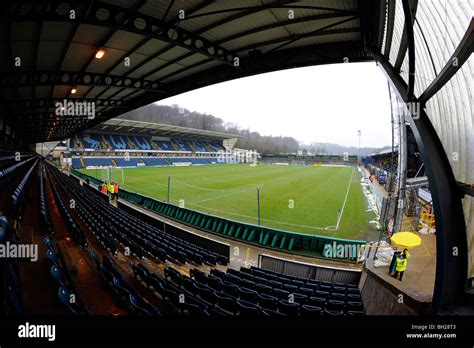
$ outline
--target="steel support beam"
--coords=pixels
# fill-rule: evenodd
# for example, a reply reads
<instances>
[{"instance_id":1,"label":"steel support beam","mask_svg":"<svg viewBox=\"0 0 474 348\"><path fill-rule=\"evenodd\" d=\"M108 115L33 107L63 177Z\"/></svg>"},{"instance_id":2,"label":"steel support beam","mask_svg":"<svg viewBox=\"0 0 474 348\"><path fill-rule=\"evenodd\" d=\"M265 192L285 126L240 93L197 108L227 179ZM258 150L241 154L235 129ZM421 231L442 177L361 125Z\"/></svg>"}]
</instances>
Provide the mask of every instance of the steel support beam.
<instances>
[{"instance_id":1,"label":"steel support beam","mask_svg":"<svg viewBox=\"0 0 474 348\"><path fill-rule=\"evenodd\" d=\"M395 15L395 11L396 1L386 0L387 2L387 14L386 31L386 35L383 55L386 57L389 57L393 35L394 23Z\"/></svg>"},{"instance_id":2,"label":"steel support beam","mask_svg":"<svg viewBox=\"0 0 474 348\"><path fill-rule=\"evenodd\" d=\"M421 103L425 103L434 95L451 79L467 60L470 56L474 49L474 19L472 19L461 41L448 61L441 71L426 89L419 98Z\"/></svg>"},{"instance_id":3,"label":"steel support beam","mask_svg":"<svg viewBox=\"0 0 474 348\"><path fill-rule=\"evenodd\" d=\"M409 67L408 76L408 100L411 101L414 95L415 69L415 48L414 31L413 27L414 23L414 13L416 12L416 8L412 9L410 4L410 0L402 0L403 7L405 19L405 29L403 35L407 37L405 41L408 48L408 63ZM402 60L405 55L406 47L403 50L403 55ZM399 57L402 51L402 47L400 46ZM416 7L417 0L413 0ZM395 69L399 69L398 68L395 64Z\"/></svg>"},{"instance_id":4,"label":"steel support beam","mask_svg":"<svg viewBox=\"0 0 474 348\"><path fill-rule=\"evenodd\" d=\"M19 71L17 72L0 75L0 89L16 87L48 85L55 86L63 85L72 86L100 86L144 90L149 92L162 93L167 93L166 85L153 81L127 77L96 73L84 73L72 71L63 71L59 72L51 71Z\"/></svg>"},{"instance_id":5,"label":"steel support beam","mask_svg":"<svg viewBox=\"0 0 474 348\"><path fill-rule=\"evenodd\" d=\"M409 1L402 0L403 8L405 19L405 23L404 28L400 42L399 50L397 56L394 66L397 71L400 71L404 59L410 42L414 42L414 40L412 41L410 36L413 35L413 24L416 13L418 2L418 0L407 0ZM407 26L406 20L411 25Z\"/></svg>"}]
</instances>

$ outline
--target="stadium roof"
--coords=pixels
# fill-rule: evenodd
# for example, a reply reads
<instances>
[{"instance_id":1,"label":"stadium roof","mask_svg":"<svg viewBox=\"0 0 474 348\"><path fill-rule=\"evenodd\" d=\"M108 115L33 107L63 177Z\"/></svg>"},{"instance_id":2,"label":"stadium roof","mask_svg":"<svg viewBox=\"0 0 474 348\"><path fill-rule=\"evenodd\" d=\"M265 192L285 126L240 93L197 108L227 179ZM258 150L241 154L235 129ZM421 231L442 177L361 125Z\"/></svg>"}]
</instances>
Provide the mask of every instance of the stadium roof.
<instances>
[{"instance_id":1,"label":"stadium roof","mask_svg":"<svg viewBox=\"0 0 474 348\"><path fill-rule=\"evenodd\" d=\"M0 52L0 100L5 104L1 112L8 120L7 124L26 141L35 142L66 139L72 134L136 108L180 93L227 80L280 69L347 61L352 62L372 60L372 53L367 49L371 39L376 46L381 45L385 8L380 1L328 0L282 1L243 0L239 1L141 0L59 1L18 1L2 3L0 34L3 48ZM56 115L55 102L64 98L97 103L94 117ZM101 59L95 59L97 51L102 49L105 53ZM72 19L70 10L75 11Z\"/></svg>"},{"instance_id":2,"label":"stadium roof","mask_svg":"<svg viewBox=\"0 0 474 348\"><path fill-rule=\"evenodd\" d=\"M240 138L240 135L228 133L203 130L177 126L154 123L148 122L119 119L111 119L93 127L90 130L98 132L112 132L139 133L145 135L152 136L177 137L181 136L188 137L192 137L198 139L213 139L220 140L236 138Z\"/></svg>"},{"instance_id":3,"label":"stadium roof","mask_svg":"<svg viewBox=\"0 0 474 348\"><path fill-rule=\"evenodd\" d=\"M393 152L392 150L392 148L388 148L375 153L370 154L369 156L373 157L374 156L390 154L394 152L397 153L398 153L398 146L394 146Z\"/></svg>"}]
</instances>

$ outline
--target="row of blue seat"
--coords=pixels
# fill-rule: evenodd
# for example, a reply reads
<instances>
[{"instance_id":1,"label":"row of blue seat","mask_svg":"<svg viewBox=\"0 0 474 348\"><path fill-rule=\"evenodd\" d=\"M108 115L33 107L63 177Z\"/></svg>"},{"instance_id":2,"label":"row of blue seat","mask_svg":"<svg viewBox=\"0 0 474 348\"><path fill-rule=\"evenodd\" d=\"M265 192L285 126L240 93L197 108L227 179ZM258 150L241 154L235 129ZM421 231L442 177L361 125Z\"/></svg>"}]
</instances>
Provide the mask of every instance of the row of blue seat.
<instances>
[{"instance_id":1,"label":"row of blue seat","mask_svg":"<svg viewBox=\"0 0 474 348\"><path fill-rule=\"evenodd\" d=\"M200 316L206 316L215 315L219 316L226 315L226 313L219 309L209 305L184 288L180 288L168 280L150 272L149 272L147 268L141 265L133 265L134 274L136 279L162 301L165 301L173 305L176 310L183 315ZM167 267L166 272L171 272L176 270Z\"/></svg>"},{"instance_id":2,"label":"row of blue seat","mask_svg":"<svg viewBox=\"0 0 474 348\"><path fill-rule=\"evenodd\" d=\"M127 306L131 314L147 316L157 316L161 314L158 309L143 298L129 283L125 281L120 273L109 257L104 256L102 261L98 258L96 254L92 253L90 255L95 261L97 267L104 281L113 291L123 304Z\"/></svg>"},{"instance_id":3,"label":"row of blue seat","mask_svg":"<svg viewBox=\"0 0 474 348\"><path fill-rule=\"evenodd\" d=\"M206 275L196 270L191 271L191 276L198 281L210 287L215 291L220 291L225 293L230 296L258 305L263 308L277 311L283 306L295 316L304 304L305 305L321 308L321 310L338 310L342 313L355 314L363 314L363 306L360 300L360 295L351 294L348 301L343 301L323 298L315 296L318 293L304 295L299 293L299 289L291 289L296 291L285 290L260 283L254 283L248 280L244 283L241 279L232 274L213 269L210 275Z\"/></svg>"},{"instance_id":4,"label":"row of blue seat","mask_svg":"<svg viewBox=\"0 0 474 348\"><path fill-rule=\"evenodd\" d=\"M136 277L145 286L161 299L170 301L182 310L188 307L193 314L208 315L231 315L254 316L262 315L271 316L292 316L341 315L361 315L365 314L358 307L345 311L339 307L337 302L330 302L323 307L314 305L310 303L301 304L290 299L286 300L277 298L263 293L256 293L253 298L246 297L250 292L246 289L237 288L237 292L232 291L236 288L228 282L220 282L219 278L208 276L198 269L191 269L191 277L184 276L171 267L165 268L165 279L151 273L142 265L134 265L133 269ZM213 278L215 282L208 280Z\"/></svg>"},{"instance_id":5,"label":"row of blue seat","mask_svg":"<svg viewBox=\"0 0 474 348\"><path fill-rule=\"evenodd\" d=\"M216 277L225 282L233 284L229 289L230 293L235 295L237 287L249 290L248 298L254 298L256 293L263 293L277 298L286 300L290 298L294 301L302 304L311 301L321 306L329 301L335 300L350 304L350 310L362 309L361 297L357 289L337 287L333 289L320 288L318 283L310 284L305 284L301 286L294 283L286 283L270 280L233 269L228 269L227 273L214 269L211 273L212 278ZM214 278L214 284L220 284ZM206 280L210 281L208 276ZM241 269L247 269L242 267Z\"/></svg>"},{"instance_id":6,"label":"row of blue seat","mask_svg":"<svg viewBox=\"0 0 474 348\"><path fill-rule=\"evenodd\" d=\"M68 308L70 312L76 315L88 315L89 311L87 307L80 297L80 295L68 270L68 266L66 263L61 251L51 235L46 235L43 239L44 244L47 246L46 257L51 262L50 275L57 284L59 288L58 291L58 298L60 302Z\"/></svg>"},{"instance_id":7,"label":"row of blue seat","mask_svg":"<svg viewBox=\"0 0 474 348\"><path fill-rule=\"evenodd\" d=\"M351 292L356 293L360 293L356 284L349 284L338 282L333 282L301 277L289 275L274 271L256 267L252 266L249 268L241 268L240 272L244 272L256 276L265 278L268 280L278 280L284 282L284 283L290 281L290 282L299 286L303 286L306 284L310 287L318 286L325 290L329 290L333 288L344 288Z\"/></svg>"},{"instance_id":8,"label":"row of blue seat","mask_svg":"<svg viewBox=\"0 0 474 348\"><path fill-rule=\"evenodd\" d=\"M218 262L224 264L228 264L228 258L222 256L168 234L136 218L129 214L106 203L97 196L86 193L84 188L72 179L61 175L61 187L70 198L74 198L76 205L76 211L84 222L96 236L100 236L107 249L113 252L116 250L114 240L130 248L133 254L140 258L144 257L146 252L164 262L168 258L180 263L192 262L199 265L206 263L214 265Z\"/></svg>"},{"instance_id":9,"label":"row of blue seat","mask_svg":"<svg viewBox=\"0 0 474 348\"><path fill-rule=\"evenodd\" d=\"M196 165L205 165L218 162L216 158L208 157L151 157L153 156L145 157L139 157L131 156L126 158L124 157L102 157L98 156L96 157L83 157L84 164L88 167L107 167L115 165L119 167L137 167L140 163L144 163L147 166L167 166L172 165L175 163L189 162ZM78 169L83 168L83 165L79 157L72 157L72 169Z\"/></svg>"},{"instance_id":10,"label":"row of blue seat","mask_svg":"<svg viewBox=\"0 0 474 348\"><path fill-rule=\"evenodd\" d=\"M30 161L34 160L34 157L29 156L25 156L20 158L23 160L17 162L5 168L0 169L0 195L3 196L6 192L15 178L17 178L21 171L25 166L26 164L30 163Z\"/></svg>"},{"instance_id":11,"label":"row of blue seat","mask_svg":"<svg viewBox=\"0 0 474 348\"><path fill-rule=\"evenodd\" d=\"M53 234L52 222L50 217L49 210L46 198L45 190L45 186L44 184L45 180L44 167L43 162L40 163L41 168L40 173L40 211L42 228L43 226L48 232L48 234Z\"/></svg>"},{"instance_id":12,"label":"row of blue seat","mask_svg":"<svg viewBox=\"0 0 474 348\"><path fill-rule=\"evenodd\" d=\"M33 171L38 163L38 160L36 160L24 176L14 191L11 197L13 206L16 210L20 211L20 214L22 214L21 210L23 203L24 197L26 193L29 186L29 184L31 180Z\"/></svg>"},{"instance_id":13,"label":"row of blue seat","mask_svg":"<svg viewBox=\"0 0 474 348\"><path fill-rule=\"evenodd\" d=\"M105 146L108 149L119 150L134 149L144 150L144 151L156 149L167 151L173 151L178 148L181 151L193 151L192 145L197 151L206 152L212 151L216 152L223 149L222 145L216 142L181 139L159 140L153 140L149 137L112 134L82 134L72 138L73 146L82 148L99 150ZM206 146L207 146L211 149L209 150Z\"/></svg>"},{"instance_id":14,"label":"row of blue seat","mask_svg":"<svg viewBox=\"0 0 474 348\"><path fill-rule=\"evenodd\" d=\"M88 245L88 243L83 232L82 231L75 222L72 216L66 206L57 188L57 182L53 174L53 171L48 171L50 181L52 190L55 197L56 203L58 207L64 222L68 228L68 232L74 239L79 245L86 246Z\"/></svg>"}]
</instances>

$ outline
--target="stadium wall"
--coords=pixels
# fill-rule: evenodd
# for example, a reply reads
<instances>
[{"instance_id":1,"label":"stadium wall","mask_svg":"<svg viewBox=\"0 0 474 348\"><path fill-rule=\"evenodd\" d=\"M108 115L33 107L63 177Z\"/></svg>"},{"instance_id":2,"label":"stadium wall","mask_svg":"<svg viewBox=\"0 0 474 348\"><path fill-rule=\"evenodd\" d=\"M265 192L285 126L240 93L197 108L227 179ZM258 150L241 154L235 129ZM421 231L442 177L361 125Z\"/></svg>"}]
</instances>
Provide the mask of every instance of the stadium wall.
<instances>
[{"instance_id":1,"label":"stadium wall","mask_svg":"<svg viewBox=\"0 0 474 348\"><path fill-rule=\"evenodd\" d=\"M364 267L359 285L361 295L365 308L367 314L372 315L412 315L429 314L431 307L431 300L418 300L413 297L414 293L405 293L401 290L383 279L368 268Z\"/></svg>"},{"instance_id":2,"label":"stadium wall","mask_svg":"<svg viewBox=\"0 0 474 348\"><path fill-rule=\"evenodd\" d=\"M306 256L323 257L323 252L326 247L333 248L336 246L346 247L350 249L358 249L367 243L363 240L353 240L322 236L305 234L275 229L244 223L207 214L181 207L122 189L119 192L120 199L125 200L131 203L181 223L206 232L237 240L262 247L272 249L279 251L295 253ZM84 173L72 169L71 173L83 179L89 178L90 182L97 185L101 184L102 181ZM357 254L350 257L332 257L333 260L349 262L356 262Z\"/></svg>"},{"instance_id":3,"label":"stadium wall","mask_svg":"<svg viewBox=\"0 0 474 348\"><path fill-rule=\"evenodd\" d=\"M354 270L310 264L306 263L292 261L260 253L258 263L259 267L263 269L274 271L287 275L302 277L310 279L315 279L323 281L328 281L334 283L338 282L348 284L354 284L358 285L361 277L361 270Z\"/></svg>"}]
</instances>

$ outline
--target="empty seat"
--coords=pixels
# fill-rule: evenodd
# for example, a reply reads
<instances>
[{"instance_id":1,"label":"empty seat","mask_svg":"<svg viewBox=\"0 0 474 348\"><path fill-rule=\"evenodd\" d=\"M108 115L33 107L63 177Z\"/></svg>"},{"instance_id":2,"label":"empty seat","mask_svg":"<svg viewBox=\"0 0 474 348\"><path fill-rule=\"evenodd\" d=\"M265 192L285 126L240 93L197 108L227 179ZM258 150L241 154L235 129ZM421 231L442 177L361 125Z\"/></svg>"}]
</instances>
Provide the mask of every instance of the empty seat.
<instances>
[{"instance_id":1,"label":"empty seat","mask_svg":"<svg viewBox=\"0 0 474 348\"><path fill-rule=\"evenodd\" d=\"M328 299L330 297L330 293L329 292L320 290L316 290L314 293L316 297L318 297Z\"/></svg>"},{"instance_id":2,"label":"empty seat","mask_svg":"<svg viewBox=\"0 0 474 348\"><path fill-rule=\"evenodd\" d=\"M267 285L271 286L273 288L282 288L282 284L283 285L281 282L273 280L269 280L271 281L268 281Z\"/></svg>"},{"instance_id":3,"label":"empty seat","mask_svg":"<svg viewBox=\"0 0 474 348\"><path fill-rule=\"evenodd\" d=\"M129 296L131 312L138 315L153 316L160 315L160 312L155 307L150 304L145 302L141 297L136 295L130 294Z\"/></svg>"},{"instance_id":4,"label":"empty seat","mask_svg":"<svg viewBox=\"0 0 474 348\"><path fill-rule=\"evenodd\" d=\"M285 313L290 316L294 316L298 315L299 309L299 304L297 303L293 303L285 300L281 300L280 299L278 308L281 312Z\"/></svg>"},{"instance_id":5,"label":"empty seat","mask_svg":"<svg viewBox=\"0 0 474 348\"><path fill-rule=\"evenodd\" d=\"M268 309L277 310L278 308L278 303L279 299L276 297L265 294L258 294L257 297L258 304L263 308Z\"/></svg>"},{"instance_id":6,"label":"empty seat","mask_svg":"<svg viewBox=\"0 0 474 348\"><path fill-rule=\"evenodd\" d=\"M244 316L257 316L261 313L261 308L258 306L249 302L242 300L237 300L239 315Z\"/></svg>"},{"instance_id":7,"label":"empty seat","mask_svg":"<svg viewBox=\"0 0 474 348\"><path fill-rule=\"evenodd\" d=\"M309 317L320 316L322 313L322 309L323 308L314 306L308 305L303 305L300 310L301 316L305 317Z\"/></svg>"},{"instance_id":8,"label":"empty seat","mask_svg":"<svg viewBox=\"0 0 474 348\"><path fill-rule=\"evenodd\" d=\"M129 298L130 294L135 295L136 295L135 291L134 291L125 283L121 280L114 276L113 281L113 287L114 291L121 299L124 303L128 304L129 302Z\"/></svg>"},{"instance_id":9,"label":"empty seat","mask_svg":"<svg viewBox=\"0 0 474 348\"><path fill-rule=\"evenodd\" d=\"M206 274L198 269L191 269L190 272L190 276L196 280L197 281L201 283L207 284L208 280Z\"/></svg>"},{"instance_id":10,"label":"empty seat","mask_svg":"<svg viewBox=\"0 0 474 348\"><path fill-rule=\"evenodd\" d=\"M322 283L319 287L319 290L329 292L333 291L332 290L332 286L327 285L323 284Z\"/></svg>"},{"instance_id":11,"label":"empty seat","mask_svg":"<svg viewBox=\"0 0 474 348\"><path fill-rule=\"evenodd\" d=\"M347 307L347 311L363 311L363 304L362 302L348 301L346 305Z\"/></svg>"},{"instance_id":12,"label":"empty seat","mask_svg":"<svg viewBox=\"0 0 474 348\"><path fill-rule=\"evenodd\" d=\"M265 316L278 317L287 316L287 314L273 310L269 309L262 309L262 314Z\"/></svg>"},{"instance_id":13,"label":"empty seat","mask_svg":"<svg viewBox=\"0 0 474 348\"><path fill-rule=\"evenodd\" d=\"M293 293L297 292L298 288L297 286L288 284L283 284L283 287L282 288L287 291L291 293Z\"/></svg>"},{"instance_id":14,"label":"empty seat","mask_svg":"<svg viewBox=\"0 0 474 348\"><path fill-rule=\"evenodd\" d=\"M313 306L318 307L325 308L326 304L326 299L318 297L310 297L308 301L309 304Z\"/></svg>"},{"instance_id":15,"label":"empty seat","mask_svg":"<svg viewBox=\"0 0 474 348\"><path fill-rule=\"evenodd\" d=\"M348 310L347 315L352 316L361 316L365 315L364 311L349 311Z\"/></svg>"},{"instance_id":16,"label":"empty seat","mask_svg":"<svg viewBox=\"0 0 474 348\"><path fill-rule=\"evenodd\" d=\"M210 316L209 312L205 309L204 309L199 306L195 304L185 303L183 306L183 311L185 311L192 317L206 317Z\"/></svg>"},{"instance_id":17,"label":"empty seat","mask_svg":"<svg viewBox=\"0 0 474 348\"><path fill-rule=\"evenodd\" d=\"M331 310L325 309L323 313L324 315L331 316L341 316L343 315L343 311Z\"/></svg>"},{"instance_id":18,"label":"empty seat","mask_svg":"<svg viewBox=\"0 0 474 348\"><path fill-rule=\"evenodd\" d=\"M341 311L344 310L345 304L343 301L333 300L329 300L326 304L326 309L338 311L341 310Z\"/></svg>"},{"instance_id":19,"label":"empty seat","mask_svg":"<svg viewBox=\"0 0 474 348\"><path fill-rule=\"evenodd\" d=\"M257 303L257 297L258 293L256 291L249 289L243 288L239 288L238 290L239 294L239 298L246 301L254 303Z\"/></svg>"},{"instance_id":20,"label":"empty seat","mask_svg":"<svg viewBox=\"0 0 474 348\"><path fill-rule=\"evenodd\" d=\"M77 315L81 315L88 314L86 309L79 305L78 302L78 296L71 291L63 287L60 287L58 293L58 297L61 303L63 303L73 314Z\"/></svg>"},{"instance_id":21,"label":"empty seat","mask_svg":"<svg viewBox=\"0 0 474 348\"><path fill-rule=\"evenodd\" d=\"M273 294L273 290L271 286L260 284L256 284L255 286L255 290L260 293L262 293L269 294L269 295Z\"/></svg>"},{"instance_id":22,"label":"empty seat","mask_svg":"<svg viewBox=\"0 0 474 348\"><path fill-rule=\"evenodd\" d=\"M330 295L330 299L336 300L345 301L346 296L345 294L337 293L333 293Z\"/></svg>"},{"instance_id":23,"label":"empty seat","mask_svg":"<svg viewBox=\"0 0 474 348\"><path fill-rule=\"evenodd\" d=\"M289 292L285 290L279 289L273 289L273 295L277 297L282 300L288 300L289 296Z\"/></svg>"},{"instance_id":24,"label":"empty seat","mask_svg":"<svg viewBox=\"0 0 474 348\"><path fill-rule=\"evenodd\" d=\"M217 299L217 305L221 308L233 314L235 314L236 313L238 309L236 304L236 300L230 296L226 295L227 294L217 292L215 295Z\"/></svg>"},{"instance_id":25,"label":"empty seat","mask_svg":"<svg viewBox=\"0 0 474 348\"><path fill-rule=\"evenodd\" d=\"M52 238L48 235L46 235L43 240L46 245L51 248L53 247L53 242Z\"/></svg>"},{"instance_id":26,"label":"empty seat","mask_svg":"<svg viewBox=\"0 0 474 348\"><path fill-rule=\"evenodd\" d=\"M340 288L344 288L344 289L346 288L346 284L344 283L336 282L333 284L334 288L338 287Z\"/></svg>"},{"instance_id":27,"label":"empty seat","mask_svg":"<svg viewBox=\"0 0 474 348\"><path fill-rule=\"evenodd\" d=\"M59 263L59 259L57 254L50 248L48 248L48 250L46 252L46 256L53 264L58 265Z\"/></svg>"},{"instance_id":28,"label":"empty seat","mask_svg":"<svg viewBox=\"0 0 474 348\"><path fill-rule=\"evenodd\" d=\"M294 285L296 285L298 287L304 287L305 284L306 283L300 280L291 280L291 284Z\"/></svg>"},{"instance_id":29,"label":"empty seat","mask_svg":"<svg viewBox=\"0 0 474 348\"><path fill-rule=\"evenodd\" d=\"M256 284L252 281L246 279L242 279L240 283L241 287L244 287L250 289L254 289Z\"/></svg>"},{"instance_id":30,"label":"empty seat","mask_svg":"<svg viewBox=\"0 0 474 348\"><path fill-rule=\"evenodd\" d=\"M59 286L66 288L66 282L64 273L60 270L58 266L54 265L51 266L50 272L51 276L57 281Z\"/></svg>"},{"instance_id":31,"label":"empty seat","mask_svg":"<svg viewBox=\"0 0 474 348\"><path fill-rule=\"evenodd\" d=\"M346 297L348 301L361 302L361 296L357 294L354 294L350 293L346 295Z\"/></svg>"},{"instance_id":32,"label":"empty seat","mask_svg":"<svg viewBox=\"0 0 474 348\"><path fill-rule=\"evenodd\" d=\"M346 293L346 289L345 287L335 286L334 286L332 290L332 293L337 293L344 294Z\"/></svg>"},{"instance_id":33,"label":"empty seat","mask_svg":"<svg viewBox=\"0 0 474 348\"><path fill-rule=\"evenodd\" d=\"M298 290L298 294L299 293L303 295L306 295L308 297L313 296L314 292L314 289L304 287L300 287Z\"/></svg>"},{"instance_id":34,"label":"empty seat","mask_svg":"<svg viewBox=\"0 0 474 348\"><path fill-rule=\"evenodd\" d=\"M226 273L220 270L213 268L210 273L214 276L219 278L221 279L225 279L226 277Z\"/></svg>"},{"instance_id":35,"label":"empty seat","mask_svg":"<svg viewBox=\"0 0 474 348\"><path fill-rule=\"evenodd\" d=\"M214 293L214 291L207 289L200 289L199 293L199 297L205 301L212 305L215 305L217 302L217 298Z\"/></svg>"}]
</instances>

